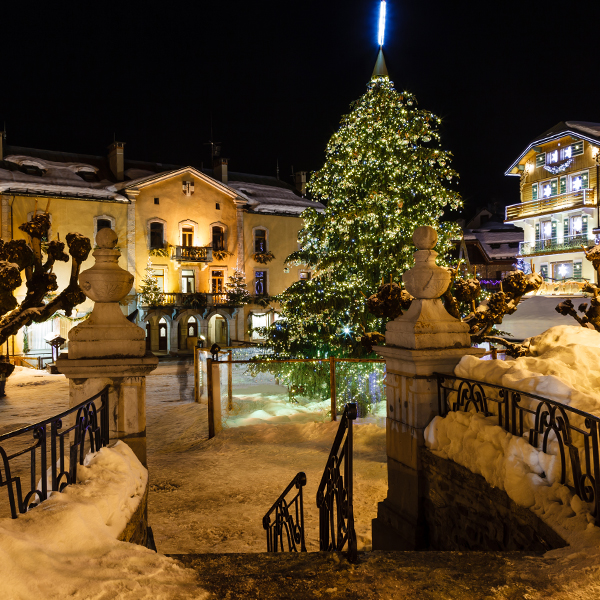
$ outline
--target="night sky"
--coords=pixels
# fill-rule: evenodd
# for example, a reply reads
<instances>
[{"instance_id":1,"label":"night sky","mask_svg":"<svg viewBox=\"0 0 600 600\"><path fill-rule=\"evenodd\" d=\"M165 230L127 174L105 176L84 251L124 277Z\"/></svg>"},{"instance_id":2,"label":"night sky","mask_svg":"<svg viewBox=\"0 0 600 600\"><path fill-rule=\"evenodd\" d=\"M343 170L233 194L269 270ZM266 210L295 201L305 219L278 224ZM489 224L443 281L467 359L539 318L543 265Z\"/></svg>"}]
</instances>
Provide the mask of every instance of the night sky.
<instances>
[{"instance_id":1,"label":"night sky","mask_svg":"<svg viewBox=\"0 0 600 600\"><path fill-rule=\"evenodd\" d=\"M212 118L214 140L222 143L222 155L230 158L230 170L275 175L278 159L281 178L289 180L290 170L316 170L322 165L325 145L351 101L363 94L376 58L378 0L304 0L237 2L222 0L190 2L7 3L3 7L1 119L5 121L10 145L103 155L113 136L126 143L126 155L133 159L208 166L207 146ZM388 25L384 49L390 75L397 88L415 92L421 106L442 117L442 146L455 154L454 166L461 176L459 188L469 208L495 200L507 204L518 202L518 179L505 177L503 172L533 138L561 120L600 121L600 44L600 2L589 0L577 2L487 2L435 0L388 0Z\"/></svg>"}]
</instances>

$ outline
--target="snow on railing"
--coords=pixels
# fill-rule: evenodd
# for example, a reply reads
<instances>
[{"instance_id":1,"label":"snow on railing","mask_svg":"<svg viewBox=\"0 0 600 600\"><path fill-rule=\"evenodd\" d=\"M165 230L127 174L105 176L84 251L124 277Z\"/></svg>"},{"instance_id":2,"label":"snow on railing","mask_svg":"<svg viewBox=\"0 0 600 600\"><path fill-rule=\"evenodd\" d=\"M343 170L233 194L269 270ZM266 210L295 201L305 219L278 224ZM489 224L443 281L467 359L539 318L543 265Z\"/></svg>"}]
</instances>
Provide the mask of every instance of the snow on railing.
<instances>
[{"instance_id":1,"label":"snow on railing","mask_svg":"<svg viewBox=\"0 0 600 600\"><path fill-rule=\"evenodd\" d=\"M84 465L86 441L90 452L96 452L109 443L109 409L108 386L96 395L60 414L32 425L5 434L0 436L0 488L7 487L12 519L16 519L19 513L25 513L48 498L49 491L60 492L68 485L76 482L78 464ZM24 496L21 481L21 475L15 474L23 468L18 462L18 457L29 454L29 490ZM64 422L71 417L75 419L71 426L63 428Z\"/></svg>"},{"instance_id":2,"label":"snow on railing","mask_svg":"<svg viewBox=\"0 0 600 600\"><path fill-rule=\"evenodd\" d=\"M558 458L555 462L558 472L542 473L541 477L556 481L566 486L584 502L590 504L596 525L600 527L600 463L598 438L600 433L600 418L585 412L553 400L507 387L438 373L438 406L440 416L445 416L451 411L476 412L497 418L498 425L513 435L525 438L531 446L544 453Z\"/></svg>"}]
</instances>

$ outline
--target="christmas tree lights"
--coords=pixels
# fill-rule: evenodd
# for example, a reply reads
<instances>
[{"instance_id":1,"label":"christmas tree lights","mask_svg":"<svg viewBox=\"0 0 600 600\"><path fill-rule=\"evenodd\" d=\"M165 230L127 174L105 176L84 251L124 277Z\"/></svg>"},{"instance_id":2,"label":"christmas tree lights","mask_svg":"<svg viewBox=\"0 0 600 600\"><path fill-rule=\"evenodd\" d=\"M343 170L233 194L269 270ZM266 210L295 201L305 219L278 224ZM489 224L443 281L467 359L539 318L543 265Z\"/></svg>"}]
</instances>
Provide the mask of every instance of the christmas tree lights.
<instances>
[{"instance_id":1,"label":"christmas tree lights","mask_svg":"<svg viewBox=\"0 0 600 600\"><path fill-rule=\"evenodd\" d=\"M153 306L159 306L164 304L164 296L158 285L158 280L154 275L154 271L152 267L151 257L149 256L146 268L145 269L145 274L140 285L140 293L142 304Z\"/></svg>"}]
</instances>

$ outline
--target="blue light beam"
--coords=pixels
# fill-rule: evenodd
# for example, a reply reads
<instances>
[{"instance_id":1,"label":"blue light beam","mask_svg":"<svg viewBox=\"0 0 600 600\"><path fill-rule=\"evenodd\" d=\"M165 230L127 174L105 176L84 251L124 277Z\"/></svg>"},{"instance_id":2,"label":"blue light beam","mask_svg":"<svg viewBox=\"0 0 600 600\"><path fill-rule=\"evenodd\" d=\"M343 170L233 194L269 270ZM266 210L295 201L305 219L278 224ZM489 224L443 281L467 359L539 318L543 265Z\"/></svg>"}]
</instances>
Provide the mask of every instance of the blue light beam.
<instances>
[{"instance_id":1,"label":"blue light beam","mask_svg":"<svg viewBox=\"0 0 600 600\"><path fill-rule=\"evenodd\" d=\"M385 26L386 14L386 4L385 0L380 1L379 24L378 42L380 47L382 47L384 43Z\"/></svg>"}]
</instances>

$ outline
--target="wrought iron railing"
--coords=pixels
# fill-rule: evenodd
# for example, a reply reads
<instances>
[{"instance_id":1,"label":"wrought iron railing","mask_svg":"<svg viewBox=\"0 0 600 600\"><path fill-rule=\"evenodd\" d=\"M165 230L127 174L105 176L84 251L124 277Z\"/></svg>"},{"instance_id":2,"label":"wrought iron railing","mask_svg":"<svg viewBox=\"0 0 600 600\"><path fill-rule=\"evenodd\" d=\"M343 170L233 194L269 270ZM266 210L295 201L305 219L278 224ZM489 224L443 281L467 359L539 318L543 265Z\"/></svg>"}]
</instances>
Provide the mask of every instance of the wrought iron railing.
<instances>
[{"instance_id":1,"label":"wrought iron railing","mask_svg":"<svg viewBox=\"0 0 600 600\"><path fill-rule=\"evenodd\" d=\"M351 563L357 559L357 540L354 526L353 503L353 449L352 422L357 418L357 409L356 404L348 403L345 408L317 493L317 506L319 510L319 543L321 551L341 551L348 545L347 557Z\"/></svg>"},{"instance_id":2,"label":"wrought iron railing","mask_svg":"<svg viewBox=\"0 0 600 600\"><path fill-rule=\"evenodd\" d=\"M175 250L174 254L172 258L177 261L182 262L212 262L212 255L213 247L175 246L174 250Z\"/></svg>"},{"instance_id":3,"label":"wrought iron railing","mask_svg":"<svg viewBox=\"0 0 600 600\"><path fill-rule=\"evenodd\" d=\"M585 189L575 192L571 192L521 203L513 205L507 206L505 215L507 221L514 220L545 213L578 208L585 206L591 206L595 204L594 189Z\"/></svg>"},{"instance_id":4,"label":"wrought iron railing","mask_svg":"<svg viewBox=\"0 0 600 600\"><path fill-rule=\"evenodd\" d=\"M233 306L234 304L229 302L227 293L194 293L172 292L163 292L154 306L186 306L189 304L188 299L203 296L206 301L206 306ZM141 306L151 306L139 295Z\"/></svg>"},{"instance_id":5,"label":"wrought iron railing","mask_svg":"<svg viewBox=\"0 0 600 600\"><path fill-rule=\"evenodd\" d=\"M267 552L285 551L285 542L287 542L287 551L306 552L303 507L303 488L306 484L307 480L305 473L299 472L292 480L263 518L263 527L266 531L267 539ZM295 494L292 498L285 498L293 490ZM273 522L270 518L275 512Z\"/></svg>"},{"instance_id":6,"label":"wrought iron railing","mask_svg":"<svg viewBox=\"0 0 600 600\"><path fill-rule=\"evenodd\" d=\"M560 460L560 483L568 486L572 492L585 502L591 504L596 526L600 526L600 465L599 450L600 418L556 401L503 386L437 373L439 414L444 416L450 411L476 411L488 416L497 416L498 425L515 436L525 437L532 446L548 454L551 443Z\"/></svg>"},{"instance_id":7,"label":"wrought iron railing","mask_svg":"<svg viewBox=\"0 0 600 600\"><path fill-rule=\"evenodd\" d=\"M590 238L586 235L578 235L574 236L568 236L561 240L554 238L541 240L537 240L533 242L519 242L519 255L530 255L540 253L545 253L564 250L580 249L582 245L586 247L595 245L594 239Z\"/></svg>"},{"instance_id":8,"label":"wrought iron railing","mask_svg":"<svg viewBox=\"0 0 600 600\"><path fill-rule=\"evenodd\" d=\"M17 517L19 513L24 513L47 499L49 491L60 492L68 485L76 482L78 464L83 464L86 453L86 445L92 453L109 443L109 413L108 386L99 393L76 406L54 417L0 436L0 487L7 487L12 519ZM14 474L13 469L18 458L29 454L29 490L25 495L21 481L21 476ZM64 423L70 416L75 420L70 426L64 427Z\"/></svg>"}]
</instances>

